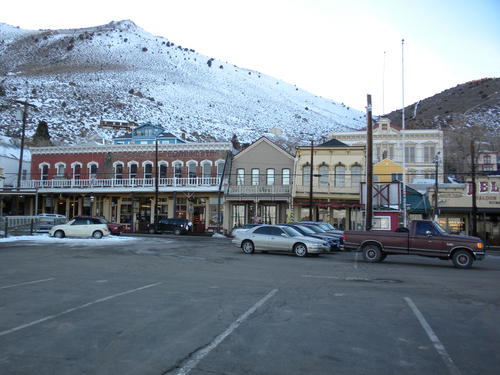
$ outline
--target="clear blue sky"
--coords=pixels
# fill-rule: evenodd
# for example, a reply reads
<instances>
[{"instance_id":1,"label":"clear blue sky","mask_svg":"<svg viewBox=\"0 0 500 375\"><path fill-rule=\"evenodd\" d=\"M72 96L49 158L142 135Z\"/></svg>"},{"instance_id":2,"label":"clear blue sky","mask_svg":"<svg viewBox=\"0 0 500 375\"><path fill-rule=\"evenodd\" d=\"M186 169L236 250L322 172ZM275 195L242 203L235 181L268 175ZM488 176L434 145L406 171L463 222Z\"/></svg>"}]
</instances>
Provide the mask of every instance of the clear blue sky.
<instances>
[{"instance_id":1,"label":"clear blue sky","mask_svg":"<svg viewBox=\"0 0 500 375\"><path fill-rule=\"evenodd\" d=\"M375 115L402 107L401 73L402 57L401 38L405 39L404 55L405 79L405 104L407 105L469 80L500 76L500 0L415 0L411 1L367 0L338 1L334 0L190 0L140 1L120 0L75 2L60 0L3 1L0 21L26 29L87 27L107 23L113 20L130 19L145 30L209 56L282 79L318 95L338 101L363 110L366 103L366 94L372 94Z\"/></svg>"}]
</instances>

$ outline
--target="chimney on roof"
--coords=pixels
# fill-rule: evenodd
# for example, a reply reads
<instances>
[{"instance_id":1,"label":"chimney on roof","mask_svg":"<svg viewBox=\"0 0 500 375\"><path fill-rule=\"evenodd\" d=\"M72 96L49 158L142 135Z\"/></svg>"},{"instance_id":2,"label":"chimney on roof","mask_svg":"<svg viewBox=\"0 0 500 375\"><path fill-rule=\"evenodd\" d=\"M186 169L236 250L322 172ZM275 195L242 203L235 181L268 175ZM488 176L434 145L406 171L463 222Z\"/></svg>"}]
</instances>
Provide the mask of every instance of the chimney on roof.
<instances>
[{"instance_id":1,"label":"chimney on roof","mask_svg":"<svg viewBox=\"0 0 500 375\"><path fill-rule=\"evenodd\" d=\"M186 133L183 132L181 135L181 139L184 140L186 140Z\"/></svg>"}]
</instances>

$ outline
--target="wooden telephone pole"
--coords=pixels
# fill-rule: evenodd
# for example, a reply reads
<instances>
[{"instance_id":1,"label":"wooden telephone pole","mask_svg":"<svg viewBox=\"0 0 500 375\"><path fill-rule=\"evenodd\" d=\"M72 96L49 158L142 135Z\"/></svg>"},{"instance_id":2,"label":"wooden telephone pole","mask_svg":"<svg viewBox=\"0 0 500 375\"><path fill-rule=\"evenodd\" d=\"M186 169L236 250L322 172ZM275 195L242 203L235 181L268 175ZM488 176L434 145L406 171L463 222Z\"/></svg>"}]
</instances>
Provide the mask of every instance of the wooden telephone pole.
<instances>
[{"instance_id":1,"label":"wooden telephone pole","mask_svg":"<svg viewBox=\"0 0 500 375\"><path fill-rule=\"evenodd\" d=\"M372 118L372 105L371 96L369 93L367 96L367 142L366 165L367 176L366 193L365 220L365 230L371 230L372 226L373 214L373 198L372 194L373 182L373 141Z\"/></svg>"}]
</instances>

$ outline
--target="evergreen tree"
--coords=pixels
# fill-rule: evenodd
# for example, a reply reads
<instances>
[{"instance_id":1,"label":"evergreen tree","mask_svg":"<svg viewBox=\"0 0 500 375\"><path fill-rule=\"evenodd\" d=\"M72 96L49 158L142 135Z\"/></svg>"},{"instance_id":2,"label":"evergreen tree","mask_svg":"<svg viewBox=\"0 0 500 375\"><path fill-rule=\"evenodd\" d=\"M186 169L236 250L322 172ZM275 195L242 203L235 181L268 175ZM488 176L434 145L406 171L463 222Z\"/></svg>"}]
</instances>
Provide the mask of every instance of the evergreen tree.
<instances>
[{"instance_id":1,"label":"evergreen tree","mask_svg":"<svg viewBox=\"0 0 500 375\"><path fill-rule=\"evenodd\" d=\"M240 149L241 151L241 145L236 134L233 134L231 141L233 148L239 151Z\"/></svg>"},{"instance_id":2,"label":"evergreen tree","mask_svg":"<svg viewBox=\"0 0 500 375\"><path fill-rule=\"evenodd\" d=\"M38 125L35 133L32 140L32 146L38 147L43 146L50 146L52 145L48 128L48 123L43 120L41 121L40 121Z\"/></svg>"}]
</instances>

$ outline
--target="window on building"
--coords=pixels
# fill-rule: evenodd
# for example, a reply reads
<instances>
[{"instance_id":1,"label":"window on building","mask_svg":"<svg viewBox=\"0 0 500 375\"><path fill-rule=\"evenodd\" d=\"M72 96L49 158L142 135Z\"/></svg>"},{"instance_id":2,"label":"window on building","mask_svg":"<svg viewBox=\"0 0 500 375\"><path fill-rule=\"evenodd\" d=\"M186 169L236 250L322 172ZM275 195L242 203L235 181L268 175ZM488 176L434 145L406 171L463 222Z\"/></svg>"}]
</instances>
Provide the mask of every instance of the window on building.
<instances>
[{"instance_id":1,"label":"window on building","mask_svg":"<svg viewBox=\"0 0 500 375\"><path fill-rule=\"evenodd\" d=\"M115 174L114 178L119 180L123 179L123 164L116 164L115 167Z\"/></svg>"},{"instance_id":2,"label":"window on building","mask_svg":"<svg viewBox=\"0 0 500 375\"><path fill-rule=\"evenodd\" d=\"M130 169L129 172L130 178L134 179L137 178L138 165L134 163L130 165Z\"/></svg>"},{"instance_id":3,"label":"window on building","mask_svg":"<svg viewBox=\"0 0 500 375\"><path fill-rule=\"evenodd\" d=\"M415 146L405 146L405 161L411 163L415 163Z\"/></svg>"},{"instance_id":4,"label":"window on building","mask_svg":"<svg viewBox=\"0 0 500 375\"><path fill-rule=\"evenodd\" d=\"M149 179L153 178L153 165L152 163L148 163L144 165L144 178Z\"/></svg>"},{"instance_id":5,"label":"window on building","mask_svg":"<svg viewBox=\"0 0 500 375\"><path fill-rule=\"evenodd\" d=\"M362 167L358 165L355 165L351 167L351 186L359 186L361 181L362 173Z\"/></svg>"},{"instance_id":6,"label":"window on building","mask_svg":"<svg viewBox=\"0 0 500 375\"><path fill-rule=\"evenodd\" d=\"M392 173L391 176L391 181L394 182L398 181L402 181L403 177L403 174L401 173Z\"/></svg>"},{"instance_id":7,"label":"window on building","mask_svg":"<svg viewBox=\"0 0 500 375\"><path fill-rule=\"evenodd\" d=\"M22 170L22 175L21 179L24 181L25 180L27 180L28 171L25 169Z\"/></svg>"},{"instance_id":8,"label":"window on building","mask_svg":"<svg viewBox=\"0 0 500 375\"><path fill-rule=\"evenodd\" d=\"M310 184L310 175L311 169L310 165L306 165L302 167L302 182L303 186L309 186Z\"/></svg>"},{"instance_id":9,"label":"window on building","mask_svg":"<svg viewBox=\"0 0 500 375\"><path fill-rule=\"evenodd\" d=\"M44 164L41 168L41 180L48 180L49 166L46 164Z\"/></svg>"},{"instance_id":10,"label":"window on building","mask_svg":"<svg viewBox=\"0 0 500 375\"><path fill-rule=\"evenodd\" d=\"M181 178L182 176L182 164L179 162L177 162L173 164L174 170L174 177L177 178Z\"/></svg>"},{"instance_id":11,"label":"window on building","mask_svg":"<svg viewBox=\"0 0 500 375\"><path fill-rule=\"evenodd\" d=\"M217 177L220 178L221 178L223 173L225 162L221 161L219 162L217 162Z\"/></svg>"},{"instance_id":12,"label":"window on building","mask_svg":"<svg viewBox=\"0 0 500 375\"><path fill-rule=\"evenodd\" d=\"M345 167L341 165L337 165L335 168L335 186L338 187L344 187L345 185Z\"/></svg>"},{"instance_id":13,"label":"window on building","mask_svg":"<svg viewBox=\"0 0 500 375\"><path fill-rule=\"evenodd\" d=\"M320 173L319 182L320 186L328 186L329 184L329 168L327 165L323 165L319 167L319 175Z\"/></svg>"},{"instance_id":14,"label":"window on building","mask_svg":"<svg viewBox=\"0 0 500 375\"><path fill-rule=\"evenodd\" d=\"M56 173L57 177L63 177L65 172L65 165L62 163L58 164L57 163L56 169Z\"/></svg>"},{"instance_id":15,"label":"window on building","mask_svg":"<svg viewBox=\"0 0 500 375\"><path fill-rule=\"evenodd\" d=\"M251 184L254 185L259 185L260 183L260 170L257 168L253 168L251 171Z\"/></svg>"},{"instance_id":16,"label":"window on building","mask_svg":"<svg viewBox=\"0 0 500 375\"><path fill-rule=\"evenodd\" d=\"M244 176L245 172L243 168L238 168L236 172L237 172L236 179L236 184L239 185L244 185L245 181L244 180Z\"/></svg>"},{"instance_id":17,"label":"window on building","mask_svg":"<svg viewBox=\"0 0 500 375\"><path fill-rule=\"evenodd\" d=\"M194 162L189 162L188 165L188 175L190 179L196 178L196 163Z\"/></svg>"},{"instance_id":18,"label":"window on building","mask_svg":"<svg viewBox=\"0 0 500 375\"><path fill-rule=\"evenodd\" d=\"M424 163L430 163L434 162L435 152L435 146L433 145L426 145L428 146L424 146Z\"/></svg>"},{"instance_id":19,"label":"window on building","mask_svg":"<svg viewBox=\"0 0 500 375\"><path fill-rule=\"evenodd\" d=\"M483 164L491 164L491 155L484 155L483 160Z\"/></svg>"},{"instance_id":20,"label":"window on building","mask_svg":"<svg viewBox=\"0 0 500 375\"><path fill-rule=\"evenodd\" d=\"M81 165L79 164L75 164L73 168L73 179L77 180L81 178Z\"/></svg>"},{"instance_id":21,"label":"window on building","mask_svg":"<svg viewBox=\"0 0 500 375\"><path fill-rule=\"evenodd\" d=\"M389 158L390 160L394 160L394 145L390 144L389 147Z\"/></svg>"},{"instance_id":22,"label":"window on building","mask_svg":"<svg viewBox=\"0 0 500 375\"><path fill-rule=\"evenodd\" d=\"M286 168L282 169L282 185L290 185L291 182L290 177L290 170L289 168Z\"/></svg>"},{"instance_id":23,"label":"window on building","mask_svg":"<svg viewBox=\"0 0 500 375\"><path fill-rule=\"evenodd\" d=\"M159 177L162 178L166 178L167 176L167 165L165 164L160 164L159 169Z\"/></svg>"},{"instance_id":24,"label":"window on building","mask_svg":"<svg viewBox=\"0 0 500 375\"><path fill-rule=\"evenodd\" d=\"M97 164L91 164L90 167L90 178L94 179L97 178L98 169Z\"/></svg>"},{"instance_id":25,"label":"window on building","mask_svg":"<svg viewBox=\"0 0 500 375\"><path fill-rule=\"evenodd\" d=\"M204 162L202 166L202 176L203 178L207 178L211 177L211 164L208 162Z\"/></svg>"},{"instance_id":26,"label":"window on building","mask_svg":"<svg viewBox=\"0 0 500 375\"><path fill-rule=\"evenodd\" d=\"M266 184L269 185L274 185L275 181L275 169L273 168L270 168L266 169Z\"/></svg>"}]
</instances>

